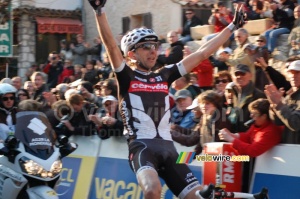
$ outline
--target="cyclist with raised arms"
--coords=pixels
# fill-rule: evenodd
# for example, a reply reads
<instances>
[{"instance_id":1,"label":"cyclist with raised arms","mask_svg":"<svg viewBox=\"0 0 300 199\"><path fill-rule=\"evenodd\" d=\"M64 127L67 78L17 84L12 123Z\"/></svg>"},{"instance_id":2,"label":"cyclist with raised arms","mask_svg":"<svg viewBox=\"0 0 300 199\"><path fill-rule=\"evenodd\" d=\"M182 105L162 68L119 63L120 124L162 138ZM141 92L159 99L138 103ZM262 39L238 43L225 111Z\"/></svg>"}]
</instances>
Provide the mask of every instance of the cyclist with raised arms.
<instances>
[{"instance_id":1,"label":"cyclist with raised arms","mask_svg":"<svg viewBox=\"0 0 300 199\"><path fill-rule=\"evenodd\" d=\"M160 198L162 188L158 177L164 179L169 188L177 197L187 199L196 197L194 192L203 189L186 164L176 164L178 154L175 148L171 137L170 128L170 108L168 91L172 82L182 76L188 73L203 60L208 58L213 53L229 38L233 31L243 25L244 21L244 17L242 9L236 7L235 19L217 36L205 44L196 51L178 63L166 66L156 71L151 72L151 68L155 65L158 55L158 38L154 31L150 29L142 28L135 29L127 33L121 40L121 48L125 57L132 61L135 65L132 67L128 66L119 49L108 23L103 7L106 1L104 0L89 0L90 4L94 8L100 36L104 44L115 73L119 89L119 108L124 124L124 134L128 140L129 152L129 160L131 168L136 174L138 182L142 189L145 199L152 199Z\"/></svg>"}]
</instances>

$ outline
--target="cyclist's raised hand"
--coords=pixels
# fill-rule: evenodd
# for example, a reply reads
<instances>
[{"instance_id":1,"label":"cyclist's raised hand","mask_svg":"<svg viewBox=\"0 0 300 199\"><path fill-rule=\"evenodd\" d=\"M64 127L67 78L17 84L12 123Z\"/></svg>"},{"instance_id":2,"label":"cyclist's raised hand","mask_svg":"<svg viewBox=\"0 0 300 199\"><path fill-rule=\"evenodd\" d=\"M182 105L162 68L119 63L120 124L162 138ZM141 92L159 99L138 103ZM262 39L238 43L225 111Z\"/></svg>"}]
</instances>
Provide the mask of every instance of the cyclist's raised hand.
<instances>
[{"instance_id":1,"label":"cyclist's raised hand","mask_svg":"<svg viewBox=\"0 0 300 199\"><path fill-rule=\"evenodd\" d=\"M106 0L88 0L90 4L93 8L94 10L98 10L100 8L104 7L104 6L106 2Z\"/></svg>"},{"instance_id":2,"label":"cyclist's raised hand","mask_svg":"<svg viewBox=\"0 0 300 199\"><path fill-rule=\"evenodd\" d=\"M242 27L246 22L246 18L247 18L246 14L245 14L243 9L243 5L240 5L236 7L233 21L231 22L235 25L235 29L238 29Z\"/></svg>"}]
</instances>

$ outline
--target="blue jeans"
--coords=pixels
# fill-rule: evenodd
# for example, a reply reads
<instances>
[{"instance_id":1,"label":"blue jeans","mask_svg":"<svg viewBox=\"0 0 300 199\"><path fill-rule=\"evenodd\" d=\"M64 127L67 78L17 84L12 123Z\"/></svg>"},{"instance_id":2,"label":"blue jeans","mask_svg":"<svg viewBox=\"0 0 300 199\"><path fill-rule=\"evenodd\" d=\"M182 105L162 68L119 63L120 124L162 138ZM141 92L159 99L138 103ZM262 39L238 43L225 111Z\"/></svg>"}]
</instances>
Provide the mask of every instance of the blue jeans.
<instances>
[{"instance_id":1,"label":"blue jeans","mask_svg":"<svg viewBox=\"0 0 300 199\"><path fill-rule=\"evenodd\" d=\"M184 35L186 36L182 36L180 39L181 42L185 45L188 41L192 41L194 39L190 36L192 35Z\"/></svg>"},{"instance_id":2,"label":"blue jeans","mask_svg":"<svg viewBox=\"0 0 300 199\"><path fill-rule=\"evenodd\" d=\"M262 34L266 37L267 43L267 47L269 52L273 52L275 47L276 47L276 44L277 40L281 34L289 34L290 32L290 30L286 28L280 28L276 29L268 30Z\"/></svg>"}]
</instances>

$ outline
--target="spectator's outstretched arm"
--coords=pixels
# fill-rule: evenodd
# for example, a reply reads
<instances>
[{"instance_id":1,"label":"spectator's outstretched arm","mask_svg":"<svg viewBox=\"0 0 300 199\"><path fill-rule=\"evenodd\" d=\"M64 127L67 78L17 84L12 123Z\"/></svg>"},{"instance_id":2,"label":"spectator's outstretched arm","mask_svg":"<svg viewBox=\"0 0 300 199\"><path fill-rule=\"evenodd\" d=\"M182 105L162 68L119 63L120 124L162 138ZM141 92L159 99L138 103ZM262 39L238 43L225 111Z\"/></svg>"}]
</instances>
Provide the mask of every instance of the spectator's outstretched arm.
<instances>
[{"instance_id":1,"label":"spectator's outstretched arm","mask_svg":"<svg viewBox=\"0 0 300 199\"><path fill-rule=\"evenodd\" d=\"M227 41L232 33L233 30L238 29L238 28L243 26L245 22L244 23L245 17L243 9L242 11L242 7L240 4L240 6L236 8L235 15L235 16L232 22L221 32L215 37L207 42L203 45L195 52L183 59L183 65L184 65L187 72L189 72L195 67L202 61L207 58L213 53L223 44Z\"/></svg>"},{"instance_id":2,"label":"spectator's outstretched arm","mask_svg":"<svg viewBox=\"0 0 300 199\"><path fill-rule=\"evenodd\" d=\"M113 68L116 69L121 66L121 65L123 61L123 57L119 48L116 42L111 30L105 14L103 8L101 10L103 11L100 11L100 8L104 6L106 0L89 0L89 1L91 5L94 9L97 23L98 31L102 41L103 41L105 47L109 58ZM100 2L99 6L96 5L96 2ZM103 13L99 13L99 11L102 12Z\"/></svg>"}]
</instances>

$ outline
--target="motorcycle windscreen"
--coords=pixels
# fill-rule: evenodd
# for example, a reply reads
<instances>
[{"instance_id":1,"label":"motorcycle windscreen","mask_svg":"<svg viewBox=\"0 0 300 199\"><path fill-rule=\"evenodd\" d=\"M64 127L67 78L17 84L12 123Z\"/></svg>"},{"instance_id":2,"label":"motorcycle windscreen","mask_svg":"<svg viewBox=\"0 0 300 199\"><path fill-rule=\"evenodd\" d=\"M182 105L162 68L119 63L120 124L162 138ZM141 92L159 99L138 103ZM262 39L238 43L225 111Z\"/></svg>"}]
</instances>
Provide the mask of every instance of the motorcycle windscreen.
<instances>
[{"instance_id":1,"label":"motorcycle windscreen","mask_svg":"<svg viewBox=\"0 0 300 199\"><path fill-rule=\"evenodd\" d=\"M16 116L15 137L23 143L25 147L27 152L40 158L46 160L51 156L54 151L55 133L49 121L45 114L41 112L31 111L25 111L21 112L18 112Z\"/></svg>"}]
</instances>

